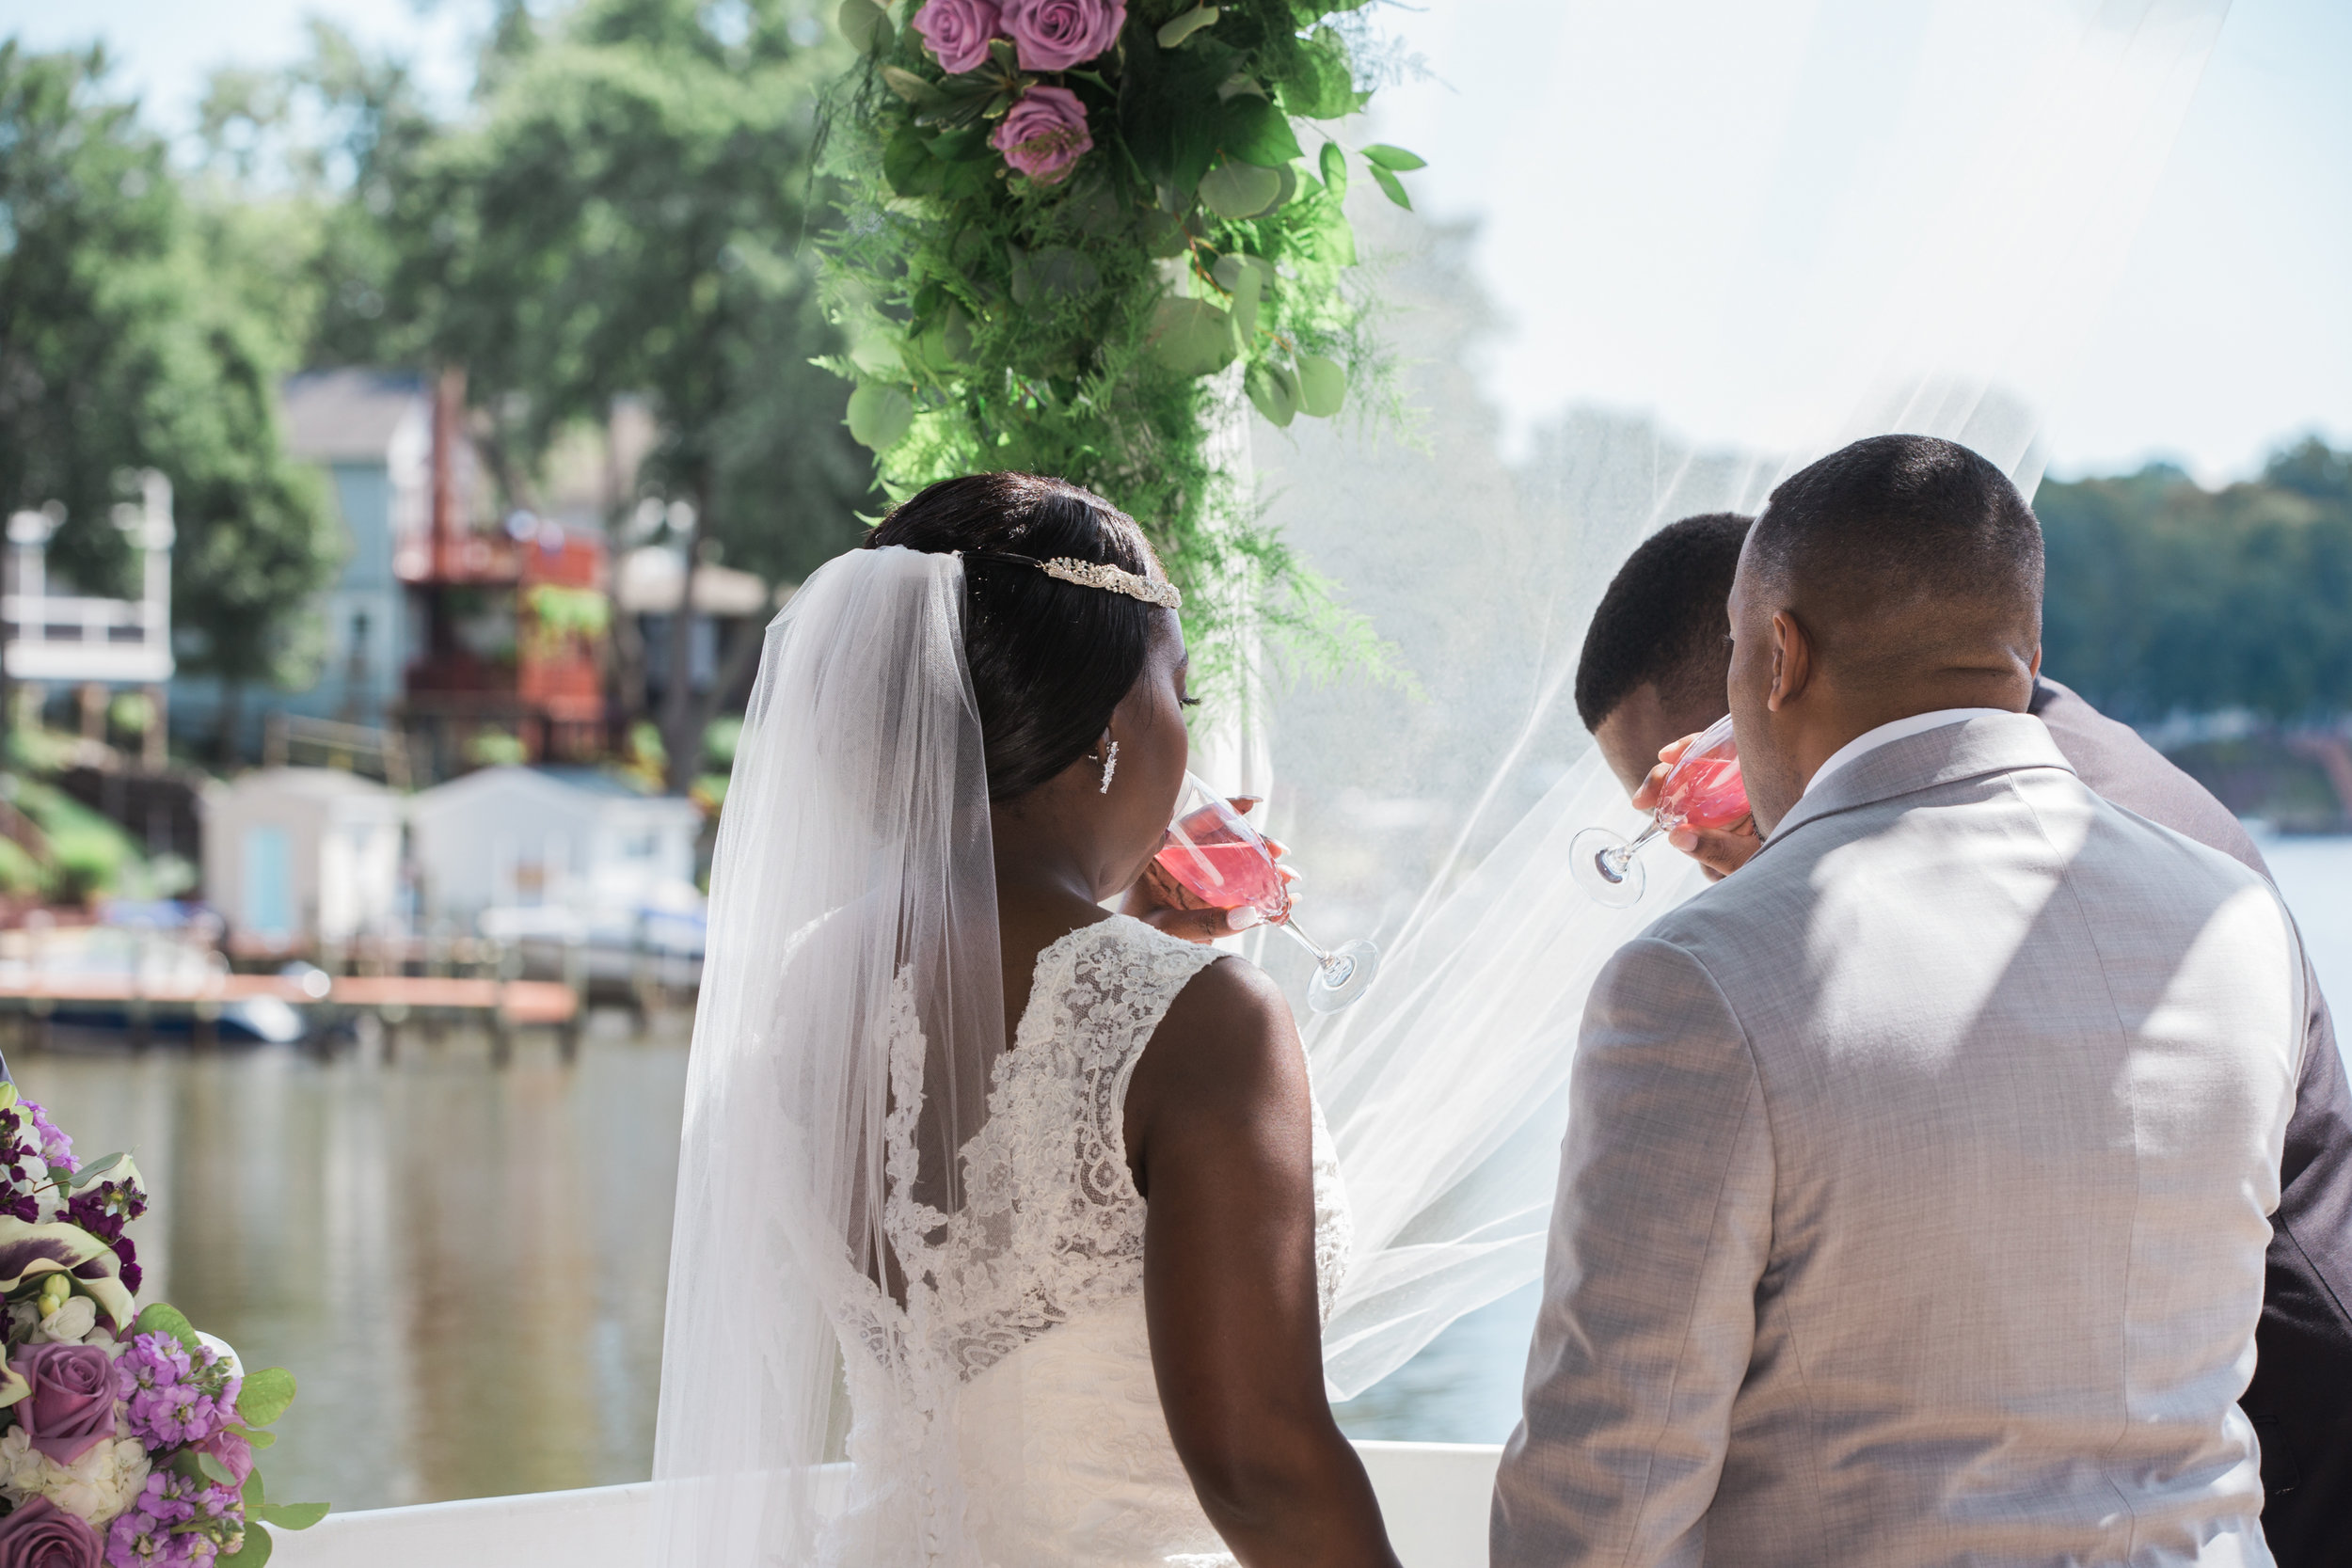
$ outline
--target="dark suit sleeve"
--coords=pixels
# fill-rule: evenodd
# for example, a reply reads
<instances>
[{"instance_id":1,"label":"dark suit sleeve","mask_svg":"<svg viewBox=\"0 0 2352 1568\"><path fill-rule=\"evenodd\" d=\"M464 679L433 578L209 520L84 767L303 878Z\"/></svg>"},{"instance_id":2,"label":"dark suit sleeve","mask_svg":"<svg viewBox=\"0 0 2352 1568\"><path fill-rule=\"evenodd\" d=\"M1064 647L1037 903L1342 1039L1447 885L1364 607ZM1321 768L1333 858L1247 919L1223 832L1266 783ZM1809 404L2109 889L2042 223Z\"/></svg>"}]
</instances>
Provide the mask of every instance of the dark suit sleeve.
<instances>
[{"instance_id":1,"label":"dark suit sleeve","mask_svg":"<svg viewBox=\"0 0 2352 1568\"><path fill-rule=\"evenodd\" d=\"M2241 1402L2260 1436L2265 1490L2265 1532L2280 1568L2340 1568L2352 1559L2352 1095L2328 1008L2305 960L2311 1008L2306 1053L2285 1144L2281 1195L2268 1257L2265 1309L2257 1334L2258 1369Z\"/></svg>"}]
</instances>

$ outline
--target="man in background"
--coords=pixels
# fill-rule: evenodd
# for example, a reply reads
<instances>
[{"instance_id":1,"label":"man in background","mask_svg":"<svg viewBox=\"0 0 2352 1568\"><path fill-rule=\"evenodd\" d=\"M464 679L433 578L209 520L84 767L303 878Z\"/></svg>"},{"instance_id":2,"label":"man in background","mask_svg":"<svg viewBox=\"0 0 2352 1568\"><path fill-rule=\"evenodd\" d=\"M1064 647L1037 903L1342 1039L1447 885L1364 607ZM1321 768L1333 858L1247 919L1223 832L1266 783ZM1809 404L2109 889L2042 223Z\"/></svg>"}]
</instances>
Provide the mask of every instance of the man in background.
<instances>
[{"instance_id":1,"label":"man in background","mask_svg":"<svg viewBox=\"0 0 2352 1568\"><path fill-rule=\"evenodd\" d=\"M2352 1559L2352 1091L2315 978L2307 975L2310 1033L2287 1134L2253 1378L2240 1402L2261 1440L2265 1536L2281 1568L2335 1568ZM1645 806L1654 796L1653 768L1663 752L1724 716L1730 647L1726 597L1752 519L1716 513L1671 523L1639 546L1613 580L1589 628L1575 684L1580 714L1621 784ZM2084 784L2115 804L2232 856L2265 877L2268 869L2244 827L2220 802L2126 726L2106 718L2077 694L2047 676L2036 679L2030 705ZM1678 830L1669 841L1718 878L1735 872L1760 846L1752 822L1719 831Z\"/></svg>"}]
</instances>

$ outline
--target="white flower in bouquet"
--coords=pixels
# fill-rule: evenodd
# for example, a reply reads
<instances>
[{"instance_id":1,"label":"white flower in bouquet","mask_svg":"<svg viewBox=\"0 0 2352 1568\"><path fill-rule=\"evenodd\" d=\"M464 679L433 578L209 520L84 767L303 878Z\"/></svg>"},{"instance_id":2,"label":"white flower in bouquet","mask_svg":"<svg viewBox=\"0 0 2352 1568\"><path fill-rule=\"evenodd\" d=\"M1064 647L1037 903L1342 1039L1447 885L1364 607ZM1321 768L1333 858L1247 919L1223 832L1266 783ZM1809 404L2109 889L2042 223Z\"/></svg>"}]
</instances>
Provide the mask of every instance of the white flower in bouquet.
<instances>
[{"instance_id":1,"label":"white flower in bouquet","mask_svg":"<svg viewBox=\"0 0 2352 1568\"><path fill-rule=\"evenodd\" d=\"M0 1493L14 1506L35 1497L46 1497L56 1506L96 1526L103 1525L129 1508L144 1487L151 1468L146 1449L137 1439L125 1437L96 1444L72 1465L61 1465L31 1447L31 1437L20 1425L0 1435Z\"/></svg>"},{"instance_id":2,"label":"white flower in bouquet","mask_svg":"<svg viewBox=\"0 0 2352 1568\"><path fill-rule=\"evenodd\" d=\"M30 1343L49 1342L79 1345L91 1338L97 1323L96 1304L89 1298L76 1293L41 1316L27 1338Z\"/></svg>"}]
</instances>

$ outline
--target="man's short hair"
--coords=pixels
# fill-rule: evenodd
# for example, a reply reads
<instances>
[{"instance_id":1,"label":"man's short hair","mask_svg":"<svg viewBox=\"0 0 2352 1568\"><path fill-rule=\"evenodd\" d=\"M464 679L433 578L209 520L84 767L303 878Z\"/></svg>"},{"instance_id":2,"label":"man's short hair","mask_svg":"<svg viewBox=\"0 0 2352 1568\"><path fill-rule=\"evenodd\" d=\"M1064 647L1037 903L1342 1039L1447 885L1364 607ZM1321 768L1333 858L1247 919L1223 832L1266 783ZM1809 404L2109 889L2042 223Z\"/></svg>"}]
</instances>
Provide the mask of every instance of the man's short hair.
<instances>
[{"instance_id":1,"label":"man's short hair","mask_svg":"<svg viewBox=\"0 0 2352 1568\"><path fill-rule=\"evenodd\" d=\"M1806 599L1825 604L1833 613L1867 621L1908 605L1962 607L2038 618L2044 573L2041 527L2025 499L2003 472L1984 457L1955 442L1924 436L1890 435L1857 441L1797 472L1774 490L1755 527L1749 568L1769 588L1784 592L1801 583Z\"/></svg>"},{"instance_id":2,"label":"man's short hair","mask_svg":"<svg viewBox=\"0 0 2352 1568\"><path fill-rule=\"evenodd\" d=\"M1677 710L1710 698L1721 705L1729 654L1726 601L1752 517L1721 512L1686 517L1660 529L1634 550L1609 585L1588 628L1576 675L1575 693L1579 716L1588 730L1596 730L1640 685L1654 684L1666 705Z\"/></svg>"}]
</instances>

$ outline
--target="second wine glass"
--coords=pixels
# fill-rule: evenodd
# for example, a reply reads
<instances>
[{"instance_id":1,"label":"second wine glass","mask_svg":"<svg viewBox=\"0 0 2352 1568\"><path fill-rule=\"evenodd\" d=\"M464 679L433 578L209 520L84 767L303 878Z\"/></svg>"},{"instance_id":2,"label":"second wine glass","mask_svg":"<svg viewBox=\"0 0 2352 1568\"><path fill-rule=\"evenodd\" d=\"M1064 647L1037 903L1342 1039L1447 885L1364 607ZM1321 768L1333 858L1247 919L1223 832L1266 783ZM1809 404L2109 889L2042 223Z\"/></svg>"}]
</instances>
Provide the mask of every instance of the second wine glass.
<instances>
[{"instance_id":1,"label":"second wine glass","mask_svg":"<svg viewBox=\"0 0 2352 1568\"><path fill-rule=\"evenodd\" d=\"M1280 927L1316 958L1317 973L1309 989L1309 1007L1317 1012L1332 1012L1359 999L1369 988L1378 965L1378 949L1360 938L1327 950L1309 938L1295 922L1289 887L1264 840L1224 798L1187 772L1172 821L1155 859L1159 865L1192 894L1216 909L1252 908L1267 923Z\"/></svg>"},{"instance_id":2,"label":"second wine glass","mask_svg":"<svg viewBox=\"0 0 2352 1568\"><path fill-rule=\"evenodd\" d=\"M1583 829L1571 843L1571 873L1578 884L1597 901L1612 907L1627 907L1640 900L1645 885L1644 868L1635 856L1651 839L1685 826L1708 830L1733 826L1751 813L1741 777L1731 718L1727 715L1693 737L1662 781L1650 824L1633 841L1600 826Z\"/></svg>"}]
</instances>

